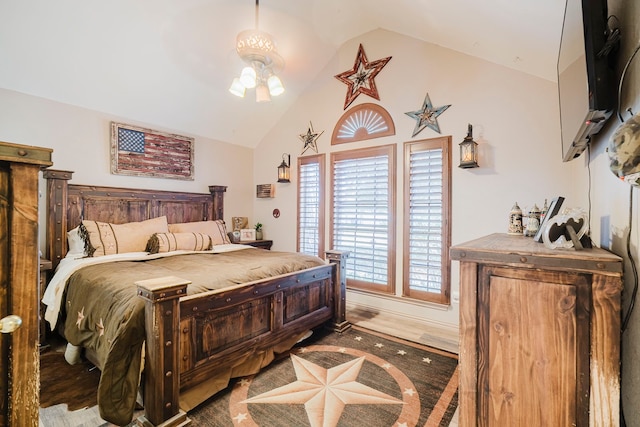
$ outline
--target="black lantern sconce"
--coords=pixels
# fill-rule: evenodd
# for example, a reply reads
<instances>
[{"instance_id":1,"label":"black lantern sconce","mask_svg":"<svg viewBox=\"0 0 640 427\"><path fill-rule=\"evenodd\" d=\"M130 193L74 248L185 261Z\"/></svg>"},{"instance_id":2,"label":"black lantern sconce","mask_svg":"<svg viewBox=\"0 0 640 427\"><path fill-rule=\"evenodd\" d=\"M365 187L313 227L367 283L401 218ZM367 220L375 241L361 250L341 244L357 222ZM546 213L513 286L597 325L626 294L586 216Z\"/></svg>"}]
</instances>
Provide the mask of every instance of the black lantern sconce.
<instances>
[{"instance_id":1,"label":"black lantern sconce","mask_svg":"<svg viewBox=\"0 0 640 427\"><path fill-rule=\"evenodd\" d=\"M290 181L290 154L282 154L282 161L278 168L278 182L289 183Z\"/></svg>"},{"instance_id":2,"label":"black lantern sconce","mask_svg":"<svg viewBox=\"0 0 640 427\"><path fill-rule=\"evenodd\" d=\"M460 148L460 161L459 168L475 168L479 167L478 162L478 144L473 140L472 133L472 126L470 123L468 126L468 131L467 135L461 143L459 144Z\"/></svg>"}]
</instances>

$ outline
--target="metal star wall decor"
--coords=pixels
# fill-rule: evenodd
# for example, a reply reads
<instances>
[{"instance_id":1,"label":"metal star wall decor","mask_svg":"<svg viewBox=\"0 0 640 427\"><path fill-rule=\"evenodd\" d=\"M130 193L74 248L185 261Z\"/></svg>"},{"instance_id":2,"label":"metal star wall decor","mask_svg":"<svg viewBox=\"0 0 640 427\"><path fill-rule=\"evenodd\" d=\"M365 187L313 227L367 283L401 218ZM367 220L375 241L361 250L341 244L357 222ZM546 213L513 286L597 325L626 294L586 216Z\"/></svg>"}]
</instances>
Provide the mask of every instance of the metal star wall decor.
<instances>
[{"instance_id":1,"label":"metal star wall decor","mask_svg":"<svg viewBox=\"0 0 640 427\"><path fill-rule=\"evenodd\" d=\"M412 136L416 136L420 132L426 127L428 127L440 134L440 129L436 118L452 105L446 105L435 108L433 107L428 93L427 93L422 106L420 110L404 113L417 121Z\"/></svg>"},{"instance_id":2,"label":"metal star wall decor","mask_svg":"<svg viewBox=\"0 0 640 427\"><path fill-rule=\"evenodd\" d=\"M322 135L324 131L318 133L313 130L313 126L310 121L310 126L308 129L306 134L300 134L299 137L303 144L303 149L301 154L304 154L307 149L312 148L317 154L318 150L316 140Z\"/></svg>"},{"instance_id":3,"label":"metal star wall decor","mask_svg":"<svg viewBox=\"0 0 640 427\"><path fill-rule=\"evenodd\" d=\"M352 69L339 74L334 77L347 85L348 89L345 100L344 110L350 105L360 93L370 96L377 100L380 100L374 78L389 61L392 57L385 58L370 62L368 61L362 45L360 44L356 58Z\"/></svg>"}]
</instances>

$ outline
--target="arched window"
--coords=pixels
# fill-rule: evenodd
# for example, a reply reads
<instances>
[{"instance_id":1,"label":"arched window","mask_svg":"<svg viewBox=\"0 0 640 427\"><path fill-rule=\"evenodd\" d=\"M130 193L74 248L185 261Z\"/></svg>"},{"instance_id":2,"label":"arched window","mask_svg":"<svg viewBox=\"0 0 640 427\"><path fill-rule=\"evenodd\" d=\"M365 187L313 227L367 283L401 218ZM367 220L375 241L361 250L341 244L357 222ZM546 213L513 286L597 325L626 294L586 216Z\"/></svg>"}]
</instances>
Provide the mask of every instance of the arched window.
<instances>
[{"instance_id":1,"label":"arched window","mask_svg":"<svg viewBox=\"0 0 640 427\"><path fill-rule=\"evenodd\" d=\"M392 119L390 115L384 108L379 105L370 103L364 103L356 106L345 112L338 121L334 129L331 141L331 145L339 144L376 138L393 135L395 135L395 127Z\"/></svg>"}]
</instances>

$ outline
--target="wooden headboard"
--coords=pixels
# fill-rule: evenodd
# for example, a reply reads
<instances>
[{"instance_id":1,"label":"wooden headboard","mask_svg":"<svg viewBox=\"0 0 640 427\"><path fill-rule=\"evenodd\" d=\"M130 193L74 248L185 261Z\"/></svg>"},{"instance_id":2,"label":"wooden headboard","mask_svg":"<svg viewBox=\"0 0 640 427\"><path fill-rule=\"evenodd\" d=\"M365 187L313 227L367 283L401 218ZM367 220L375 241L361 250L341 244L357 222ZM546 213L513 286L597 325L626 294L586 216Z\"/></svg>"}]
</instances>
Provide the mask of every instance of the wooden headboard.
<instances>
[{"instance_id":1,"label":"wooden headboard","mask_svg":"<svg viewBox=\"0 0 640 427\"><path fill-rule=\"evenodd\" d=\"M66 233L79 225L83 219L121 224L131 222L136 222L166 215L168 223L176 223L224 219L224 194L226 186L209 186L210 193L194 193L170 191L137 189L69 184L73 172L48 169L43 171L43 176L47 180L46 193L47 210L46 253L47 258L52 261L54 270L67 252L67 244Z\"/></svg>"}]
</instances>

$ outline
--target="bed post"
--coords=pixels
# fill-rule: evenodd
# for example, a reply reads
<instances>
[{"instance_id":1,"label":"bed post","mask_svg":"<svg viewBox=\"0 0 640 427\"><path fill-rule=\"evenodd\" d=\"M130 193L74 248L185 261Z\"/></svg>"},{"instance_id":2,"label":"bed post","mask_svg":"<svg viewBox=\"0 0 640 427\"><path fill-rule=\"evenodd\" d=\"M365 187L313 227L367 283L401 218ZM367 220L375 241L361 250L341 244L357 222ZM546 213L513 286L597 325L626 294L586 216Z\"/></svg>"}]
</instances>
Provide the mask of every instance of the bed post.
<instances>
[{"instance_id":1,"label":"bed post","mask_svg":"<svg viewBox=\"0 0 640 427\"><path fill-rule=\"evenodd\" d=\"M213 197L213 213L214 217L213 220L224 220L224 192L226 192L227 186L215 185L209 186L209 190Z\"/></svg>"},{"instance_id":2,"label":"bed post","mask_svg":"<svg viewBox=\"0 0 640 427\"><path fill-rule=\"evenodd\" d=\"M192 282L176 277L171 276L159 278L137 281L138 295L145 300L145 327L146 341L144 387L144 402L145 414L137 419L137 425L147 427L155 426L170 427L186 426L191 422L186 413L179 408L179 393L180 383L179 360L179 348L180 316L179 297L186 295L187 285Z\"/></svg>"},{"instance_id":3,"label":"bed post","mask_svg":"<svg viewBox=\"0 0 640 427\"><path fill-rule=\"evenodd\" d=\"M330 326L335 332L343 332L350 328L351 324L346 319L346 260L349 255L349 251L344 251L330 250L325 252L326 259L328 259L331 264L336 264L334 271L333 284L334 282L334 317Z\"/></svg>"},{"instance_id":4,"label":"bed post","mask_svg":"<svg viewBox=\"0 0 640 427\"><path fill-rule=\"evenodd\" d=\"M46 258L52 262L52 271L54 271L62 258L66 255L67 249L67 238L66 238L68 214L67 204L68 196L68 181L72 178L73 172L69 171L47 169L43 171L43 177L47 180L46 209L47 214L46 227Z\"/></svg>"}]
</instances>

